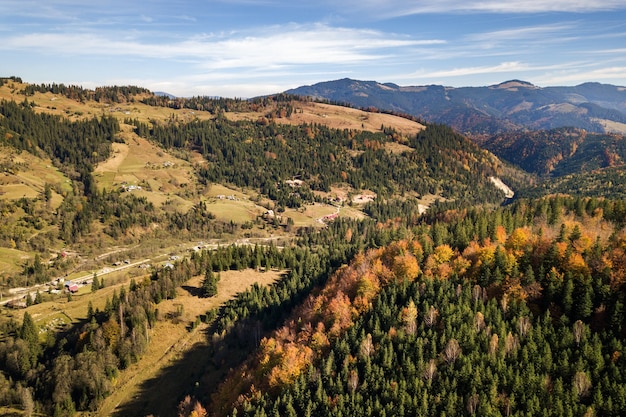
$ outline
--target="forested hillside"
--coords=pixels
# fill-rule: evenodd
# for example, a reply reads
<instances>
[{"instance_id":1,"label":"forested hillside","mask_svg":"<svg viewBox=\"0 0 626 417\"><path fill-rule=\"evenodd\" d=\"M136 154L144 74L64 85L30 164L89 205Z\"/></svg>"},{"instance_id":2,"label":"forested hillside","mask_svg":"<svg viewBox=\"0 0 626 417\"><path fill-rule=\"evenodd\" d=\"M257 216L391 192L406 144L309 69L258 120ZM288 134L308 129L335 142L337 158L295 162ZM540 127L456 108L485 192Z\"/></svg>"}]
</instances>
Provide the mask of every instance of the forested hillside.
<instances>
[{"instance_id":1,"label":"forested hillside","mask_svg":"<svg viewBox=\"0 0 626 417\"><path fill-rule=\"evenodd\" d=\"M524 170L541 175L549 175L556 177L583 172L589 172L603 168L623 165L626 157L626 142L622 135L610 135L589 133L581 129L563 128L554 130L521 132L502 134L479 141L482 146L506 160L513 161Z\"/></svg>"},{"instance_id":2,"label":"forested hillside","mask_svg":"<svg viewBox=\"0 0 626 417\"><path fill-rule=\"evenodd\" d=\"M517 165L524 170L540 175L545 179L539 187L526 190L526 195L535 196L560 192L573 195L625 197L624 161L626 157L626 142L623 135L590 133L580 129L566 128L542 131L528 131L502 134L476 141L482 146L500 157Z\"/></svg>"},{"instance_id":3,"label":"forested hillside","mask_svg":"<svg viewBox=\"0 0 626 417\"><path fill-rule=\"evenodd\" d=\"M387 145L394 142L394 129L390 127L379 133L330 129L322 125L306 125L294 126L253 122L231 122L224 118L209 121L148 126L135 121L137 133L161 143L166 148L191 148L199 150L209 163L199 171L200 180L210 182L227 182L242 186L258 189L281 206L296 207L314 200L313 191L330 191L330 186L346 183L354 190L371 190L382 196L391 196L412 192L418 195L433 194L446 199L461 199L471 202L496 202L502 200L487 177L498 174L498 165L491 156L445 126L431 125L414 138L410 138L401 152L389 152ZM285 184L285 180L299 178L303 183L296 192Z\"/></svg>"},{"instance_id":4,"label":"forested hillside","mask_svg":"<svg viewBox=\"0 0 626 417\"><path fill-rule=\"evenodd\" d=\"M14 78L0 80L0 125L1 156L0 207L1 294L26 286L20 310L0 309L0 412L8 415L299 416L483 415L620 416L626 414L626 311L626 215L623 138L568 129L493 138L489 145L503 160L442 124L372 125L373 116L350 109L350 113L284 95L245 100L158 97L140 87L105 87L95 90L53 84L33 86ZM495 178L514 188L515 198L506 200ZM73 277L80 277L80 290L73 291ZM231 292L216 301L228 284ZM237 287L227 280L250 282Z\"/></svg>"},{"instance_id":5,"label":"forested hillside","mask_svg":"<svg viewBox=\"0 0 626 417\"><path fill-rule=\"evenodd\" d=\"M271 336L261 341L257 352L243 367L230 374L223 387L211 397L213 413L233 415L526 415L622 415L626 409L624 362L625 244L623 226L624 204L558 198L519 203L497 212L468 211L440 213L450 219L445 224L433 218L409 227L411 238L388 243L379 249L367 249L332 277L322 291L306 299ZM606 227L622 231L607 238ZM468 243L463 236L475 236Z\"/></svg>"}]
</instances>

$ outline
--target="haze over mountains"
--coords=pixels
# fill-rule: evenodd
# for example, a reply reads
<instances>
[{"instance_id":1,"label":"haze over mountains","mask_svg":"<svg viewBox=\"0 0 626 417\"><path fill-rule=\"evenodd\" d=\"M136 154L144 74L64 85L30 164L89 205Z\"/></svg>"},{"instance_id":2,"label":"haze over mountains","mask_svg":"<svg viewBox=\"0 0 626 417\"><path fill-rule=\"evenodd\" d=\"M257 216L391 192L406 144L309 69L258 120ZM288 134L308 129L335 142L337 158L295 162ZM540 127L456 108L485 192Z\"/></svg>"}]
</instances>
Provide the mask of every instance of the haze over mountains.
<instances>
[{"instance_id":1,"label":"haze over mountains","mask_svg":"<svg viewBox=\"0 0 626 417\"><path fill-rule=\"evenodd\" d=\"M513 80L490 86L453 88L439 85L411 86L399 86L395 84L372 81L362 81L345 78L338 80L318 83L310 86L302 86L285 92L291 94L304 95L365 108L372 107L384 110L409 114L430 122L446 124L463 133L473 135L490 135L508 131L549 129L568 126L601 133L613 132L626 133L626 87L591 82L572 87L539 87L525 81Z\"/></svg>"}]
</instances>

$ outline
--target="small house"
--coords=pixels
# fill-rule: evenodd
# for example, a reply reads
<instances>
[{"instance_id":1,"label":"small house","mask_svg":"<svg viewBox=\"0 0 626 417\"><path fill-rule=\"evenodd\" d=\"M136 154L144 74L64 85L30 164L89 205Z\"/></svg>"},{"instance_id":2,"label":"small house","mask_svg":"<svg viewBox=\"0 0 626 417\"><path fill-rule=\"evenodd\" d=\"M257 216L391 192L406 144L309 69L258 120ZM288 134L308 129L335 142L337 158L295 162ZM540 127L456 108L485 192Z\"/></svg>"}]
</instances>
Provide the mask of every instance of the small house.
<instances>
[{"instance_id":1,"label":"small house","mask_svg":"<svg viewBox=\"0 0 626 417\"><path fill-rule=\"evenodd\" d=\"M71 281L66 281L65 284L65 289L71 293L76 293L78 290L79 289L78 284L75 283Z\"/></svg>"}]
</instances>

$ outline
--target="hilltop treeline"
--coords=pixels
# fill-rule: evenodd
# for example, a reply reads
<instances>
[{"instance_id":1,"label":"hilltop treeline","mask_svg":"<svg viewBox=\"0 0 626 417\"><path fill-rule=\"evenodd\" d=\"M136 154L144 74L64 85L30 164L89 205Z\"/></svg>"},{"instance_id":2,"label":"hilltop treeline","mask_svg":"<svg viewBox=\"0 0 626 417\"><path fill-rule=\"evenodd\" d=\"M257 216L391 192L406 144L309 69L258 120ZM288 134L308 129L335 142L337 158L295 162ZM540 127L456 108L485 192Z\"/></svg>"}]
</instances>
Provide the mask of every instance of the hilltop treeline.
<instances>
[{"instance_id":1,"label":"hilltop treeline","mask_svg":"<svg viewBox=\"0 0 626 417\"><path fill-rule=\"evenodd\" d=\"M119 124L115 118L102 116L104 117L71 122L61 117L44 113L36 113L31 108L31 103L26 99L21 103L3 100L0 103L0 127L4 132L3 139L16 148L21 150L25 150L36 155L41 151L61 165L81 171L91 171L93 165L108 158L110 154L110 146L119 130Z\"/></svg>"},{"instance_id":2,"label":"hilltop treeline","mask_svg":"<svg viewBox=\"0 0 626 417\"><path fill-rule=\"evenodd\" d=\"M137 95L150 95L152 94L148 89L135 86L108 86L98 87L93 90L88 89L75 85L70 85L51 83L53 84L28 84L19 92L27 96L32 96L35 92L59 94L76 101L84 102L90 100L102 103L119 103L134 102Z\"/></svg>"},{"instance_id":3,"label":"hilltop treeline","mask_svg":"<svg viewBox=\"0 0 626 417\"><path fill-rule=\"evenodd\" d=\"M284 108L285 110L284 116L289 116L294 109L294 102L305 100L297 96L286 94L275 94L275 95L246 99L216 97L204 96L196 96L189 98L175 97L171 97L164 95L153 95L144 98L140 101L146 105L165 107L175 109L188 109L200 111L207 111L213 114L217 114L221 112L263 112L273 107ZM272 117L281 117L280 112L273 114L268 113L267 116Z\"/></svg>"}]
</instances>

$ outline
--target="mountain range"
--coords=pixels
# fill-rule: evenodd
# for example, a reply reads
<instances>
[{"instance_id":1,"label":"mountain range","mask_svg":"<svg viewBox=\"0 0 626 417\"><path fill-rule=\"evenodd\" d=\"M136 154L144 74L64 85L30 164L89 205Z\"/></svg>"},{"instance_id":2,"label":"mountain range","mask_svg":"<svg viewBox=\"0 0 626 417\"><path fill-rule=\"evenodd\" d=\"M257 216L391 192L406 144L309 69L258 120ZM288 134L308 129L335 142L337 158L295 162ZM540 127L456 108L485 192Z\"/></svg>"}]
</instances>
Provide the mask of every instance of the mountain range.
<instances>
[{"instance_id":1,"label":"mountain range","mask_svg":"<svg viewBox=\"0 0 626 417\"><path fill-rule=\"evenodd\" d=\"M626 133L626 87L591 82L571 87L539 87L525 81L513 80L490 86L457 88L438 85L414 86L401 86L391 83L381 83L374 81L362 81L345 78L338 80L318 83L310 86L303 86L286 91L286 93L313 97L363 108L374 108L384 111L408 114L427 122L447 124L460 132L471 136L490 135L513 131L550 129L562 127L573 127L599 133Z\"/></svg>"}]
</instances>

